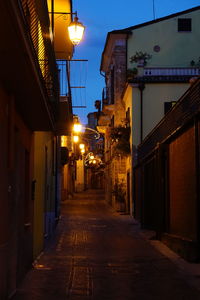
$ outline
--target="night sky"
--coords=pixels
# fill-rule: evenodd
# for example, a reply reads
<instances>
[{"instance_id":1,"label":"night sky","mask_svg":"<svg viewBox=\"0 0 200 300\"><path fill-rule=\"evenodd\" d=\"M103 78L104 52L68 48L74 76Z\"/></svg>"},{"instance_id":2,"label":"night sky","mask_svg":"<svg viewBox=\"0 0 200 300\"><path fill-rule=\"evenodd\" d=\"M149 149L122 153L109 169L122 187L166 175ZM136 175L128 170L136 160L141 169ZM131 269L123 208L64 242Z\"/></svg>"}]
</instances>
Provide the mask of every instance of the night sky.
<instances>
[{"instance_id":1,"label":"night sky","mask_svg":"<svg viewBox=\"0 0 200 300\"><path fill-rule=\"evenodd\" d=\"M136 1L132 0L119 1L115 0L103 0L99 1L95 0L73 0L73 11L77 11L79 19L86 27L84 39L75 49L73 59L83 59L89 61L77 62L72 63L72 85L84 87L73 89L74 106L87 106L87 108L73 108L74 113L79 115L82 123L87 124L87 115L88 113L96 110L94 106L95 100L101 100L102 90L105 85L104 78L99 74L101 55L104 47L107 34L110 31L124 28L152 20L155 18L159 18L200 5L200 0L154 0L154 6L155 10L153 10L153 0Z\"/></svg>"}]
</instances>

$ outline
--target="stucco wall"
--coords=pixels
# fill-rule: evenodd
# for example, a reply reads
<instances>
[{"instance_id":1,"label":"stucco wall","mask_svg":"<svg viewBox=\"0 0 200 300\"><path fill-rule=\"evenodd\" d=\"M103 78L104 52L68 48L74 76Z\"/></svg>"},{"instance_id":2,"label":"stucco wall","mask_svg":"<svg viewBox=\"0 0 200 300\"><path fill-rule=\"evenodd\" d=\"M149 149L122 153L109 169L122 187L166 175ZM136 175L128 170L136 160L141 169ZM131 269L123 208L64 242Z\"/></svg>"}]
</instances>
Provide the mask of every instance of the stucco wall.
<instances>
[{"instance_id":1,"label":"stucco wall","mask_svg":"<svg viewBox=\"0 0 200 300\"><path fill-rule=\"evenodd\" d=\"M200 34L199 27L200 11L194 11L194 12L186 14L156 23L133 30L133 33L130 37L128 41L128 50L127 54L128 68L135 67L134 63L131 64L129 60L131 56L135 54L136 51L142 51L152 55L152 59L148 60L147 67L189 67L191 60L198 62L199 56L199 46ZM192 18L192 32L178 32L177 28L178 18ZM155 45L160 45L160 51L156 53L153 49Z\"/></svg>"},{"instance_id":2,"label":"stucco wall","mask_svg":"<svg viewBox=\"0 0 200 300\"><path fill-rule=\"evenodd\" d=\"M35 190L34 209L34 257L36 257L42 250L44 246L45 222L45 211L49 213L54 210L51 206L52 186L52 161L53 157L52 148L52 132L34 132L34 150L35 148L34 157L34 180L36 180Z\"/></svg>"},{"instance_id":3,"label":"stucco wall","mask_svg":"<svg viewBox=\"0 0 200 300\"><path fill-rule=\"evenodd\" d=\"M189 84L169 84L167 83L163 84L147 84L143 92L143 138L145 138L164 116L164 102L176 101L182 96L189 86ZM134 102L134 97L133 100Z\"/></svg>"},{"instance_id":4,"label":"stucco wall","mask_svg":"<svg viewBox=\"0 0 200 300\"><path fill-rule=\"evenodd\" d=\"M195 131L193 127L191 127L185 132L170 143L169 148L169 188L170 186L169 195L169 205L170 209L169 214L170 218L169 223L169 232L187 239L196 240L197 238L197 234L196 230L197 226L196 211L197 211L196 198L196 184L195 147Z\"/></svg>"},{"instance_id":5,"label":"stucco wall","mask_svg":"<svg viewBox=\"0 0 200 300\"><path fill-rule=\"evenodd\" d=\"M84 190L84 161L82 160L77 160L76 171L76 175L75 188L76 192L80 192Z\"/></svg>"},{"instance_id":6,"label":"stucco wall","mask_svg":"<svg viewBox=\"0 0 200 300\"><path fill-rule=\"evenodd\" d=\"M141 109L140 102L140 92L138 88L137 87L133 87L132 95L131 100L132 98L132 119L132 143L133 147L137 146L140 142L141 141L140 136L141 136L140 131L140 127L141 117L140 113Z\"/></svg>"}]
</instances>

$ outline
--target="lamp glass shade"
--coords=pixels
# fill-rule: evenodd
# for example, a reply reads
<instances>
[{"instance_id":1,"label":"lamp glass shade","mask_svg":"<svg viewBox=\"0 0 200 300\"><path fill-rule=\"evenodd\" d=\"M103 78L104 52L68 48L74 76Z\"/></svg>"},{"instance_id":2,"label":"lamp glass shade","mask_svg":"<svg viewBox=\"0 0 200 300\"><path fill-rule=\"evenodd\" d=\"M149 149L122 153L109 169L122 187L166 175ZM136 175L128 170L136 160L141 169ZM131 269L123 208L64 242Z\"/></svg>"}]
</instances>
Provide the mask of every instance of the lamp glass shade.
<instances>
[{"instance_id":1,"label":"lamp glass shade","mask_svg":"<svg viewBox=\"0 0 200 300\"><path fill-rule=\"evenodd\" d=\"M82 126L80 123L75 123L73 126L73 131L79 133L77 132L81 132Z\"/></svg>"},{"instance_id":2,"label":"lamp glass shade","mask_svg":"<svg viewBox=\"0 0 200 300\"><path fill-rule=\"evenodd\" d=\"M77 136L73 136L73 140L75 144L76 143L79 141L79 137Z\"/></svg>"},{"instance_id":3,"label":"lamp glass shade","mask_svg":"<svg viewBox=\"0 0 200 300\"><path fill-rule=\"evenodd\" d=\"M68 27L68 29L69 37L70 39L73 44L74 45L78 45L82 39L85 28L82 23L78 22L78 18L76 16L74 20Z\"/></svg>"}]
</instances>

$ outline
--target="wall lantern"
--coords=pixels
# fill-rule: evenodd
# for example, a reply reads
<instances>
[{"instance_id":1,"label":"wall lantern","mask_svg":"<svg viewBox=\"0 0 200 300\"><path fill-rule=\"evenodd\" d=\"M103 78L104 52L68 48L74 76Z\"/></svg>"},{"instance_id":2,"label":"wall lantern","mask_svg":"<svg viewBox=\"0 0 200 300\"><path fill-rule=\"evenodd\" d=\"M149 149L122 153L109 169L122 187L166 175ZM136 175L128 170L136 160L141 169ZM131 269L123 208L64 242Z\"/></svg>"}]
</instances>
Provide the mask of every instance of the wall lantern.
<instances>
[{"instance_id":1,"label":"wall lantern","mask_svg":"<svg viewBox=\"0 0 200 300\"><path fill-rule=\"evenodd\" d=\"M80 42L82 40L85 28L82 23L78 22L78 18L76 15L74 18L74 22L73 20L68 27L68 29L69 37L73 45L78 45Z\"/></svg>"},{"instance_id":2,"label":"wall lantern","mask_svg":"<svg viewBox=\"0 0 200 300\"><path fill-rule=\"evenodd\" d=\"M74 123L73 127L73 131L77 133L80 133L82 128L82 125L79 123Z\"/></svg>"},{"instance_id":3,"label":"wall lantern","mask_svg":"<svg viewBox=\"0 0 200 300\"><path fill-rule=\"evenodd\" d=\"M78 22L77 12L55 12L53 11L51 12L52 16L52 32L54 32L54 15L71 15L71 16L75 15L73 21L69 24L68 29L69 38L71 41L73 45L78 45L80 42L82 40L85 28L85 27L82 23Z\"/></svg>"},{"instance_id":4,"label":"wall lantern","mask_svg":"<svg viewBox=\"0 0 200 300\"><path fill-rule=\"evenodd\" d=\"M79 139L79 136L73 136L73 139L74 143L78 143Z\"/></svg>"},{"instance_id":5,"label":"wall lantern","mask_svg":"<svg viewBox=\"0 0 200 300\"><path fill-rule=\"evenodd\" d=\"M85 148L85 145L81 143L79 146L79 147L81 150Z\"/></svg>"}]
</instances>

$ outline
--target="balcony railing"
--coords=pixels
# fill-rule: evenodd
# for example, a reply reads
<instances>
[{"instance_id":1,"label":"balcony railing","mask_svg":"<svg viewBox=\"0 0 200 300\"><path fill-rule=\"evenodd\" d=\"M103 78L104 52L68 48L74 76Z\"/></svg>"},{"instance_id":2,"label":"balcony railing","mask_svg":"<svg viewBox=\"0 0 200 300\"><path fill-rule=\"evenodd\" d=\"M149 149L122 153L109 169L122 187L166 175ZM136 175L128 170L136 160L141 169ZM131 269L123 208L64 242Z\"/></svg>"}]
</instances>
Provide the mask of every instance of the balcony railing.
<instances>
[{"instance_id":1,"label":"balcony railing","mask_svg":"<svg viewBox=\"0 0 200 300\"><path fill-rule=\"evenodd\" d=\"M200 67L198 68L144 68L144 71L143 76L196 76L200 75Z\"/></svg>"},{"instance_id":2,"label":"balcony railing","mask_svg":"<svg viewBox=\"0 0 200 300\"><path fill-rule=\"evenodd\" d=\"M103 106L105 105L109 105L114 104L114 92L112 88L110 87L104 87L102 93L102 102Z\"/></svg>"},{"instance_id":3,"label":"balcony railing","mask_svg":"<svg viewBox=\"0 0 200 300\"><path fill-rule=\"evenodd\" d=\"M47 6L45 9L45 2L43 5L44 10L38 8L35 1L29 0L18 0L24 19L25 24L30 37L35 54L35 65L38 66L39 72L42 80L46 89L47 95L53 108L53 114L55 111L55 106L59 100L59 91L58 72L54 52L49 35L49 20Z\"/></svg>"},{"instance_id":4,"label":"balcony railing","mask_svg":"<svg viewBox=\"0 0 200 300\"><path fill-rule=\"evenodd\" d=\"M103 106L107 104L108 104L109 99L108 98L108 88L106 87L104 87L102 93L102 104Z\"/></svg>"},{"instance_id":5,"label":"balcony railing","mask_svg":"<svg viewBox=\"0 0 200 300\"><path fill-rule=\"evenodd\" d=\"M57 60L57 62L59 73L60 92L60 96L69 96L70 92L69 78L68 73L68 62L65 60Z\"/></svg>"}]
</instances>

